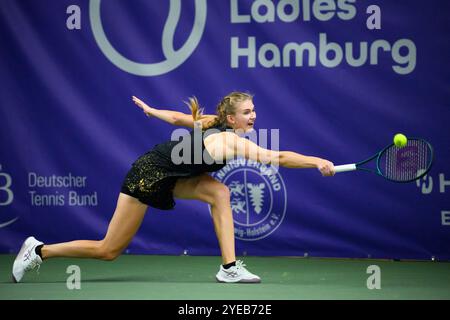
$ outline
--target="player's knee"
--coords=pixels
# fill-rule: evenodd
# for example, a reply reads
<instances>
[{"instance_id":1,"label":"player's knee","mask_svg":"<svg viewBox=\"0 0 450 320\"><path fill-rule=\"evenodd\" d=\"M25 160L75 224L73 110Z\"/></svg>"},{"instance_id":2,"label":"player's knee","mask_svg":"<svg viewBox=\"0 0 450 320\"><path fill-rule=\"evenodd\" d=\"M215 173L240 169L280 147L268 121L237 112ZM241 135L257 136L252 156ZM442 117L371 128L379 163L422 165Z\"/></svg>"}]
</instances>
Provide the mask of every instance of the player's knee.
<instances>
[{"instance_id":1,"label":"player's knee","mask_svg":"<svg viewBox=\"0 0 450 320\"><path fill-rule=\"evenodd\" d=\"M111 261L116 259L121 253L121 251L119 250L114 249L110 247L109 247L103 243L102 243L97 250L97 254L99 259L107 261Z\"/></svg>"},{"instance_id":2,"label":"player's knee","mask_svg":"<svg viewBox=\"0 0 450 320\"><path fill-rule=\"evenodd\" d=\"M107 250L103 252L101 259L107 261L112 261L119 257L120 253L119 251L109 250Z\"/></svg>"},{"instance_id":3,"label":"player's knee","mask_svg":"<svg viewBox=\"0 0 450 320\"><path fill-rule=\"evenodd\" d=\"M213 204L221 203L230 201L230 192L229 188L225 185L221 183L217 183L217 184L213 186L211 190L212 194Z\"/></svg>"}]
</instances>

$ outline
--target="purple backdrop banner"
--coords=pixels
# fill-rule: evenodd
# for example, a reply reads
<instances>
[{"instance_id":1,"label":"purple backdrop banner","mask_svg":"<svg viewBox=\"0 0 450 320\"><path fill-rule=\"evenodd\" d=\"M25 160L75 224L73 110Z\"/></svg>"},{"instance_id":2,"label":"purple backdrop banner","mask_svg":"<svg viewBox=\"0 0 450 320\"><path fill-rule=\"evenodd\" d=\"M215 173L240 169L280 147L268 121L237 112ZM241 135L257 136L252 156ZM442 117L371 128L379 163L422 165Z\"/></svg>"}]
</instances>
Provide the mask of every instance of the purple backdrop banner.
<instances>
[{"instance_id":1,"label":"purple backdrop banner","mask_svg":"<svg viewBox=\"0 0 450 320\"><path fill-rule=\"evenodd\" d=\"M107 0L1 0L0 8L0 253L16 252L26 236L31 235L47 243L84 239L102 239L114 210L122 181L132 162L155 145L169 139L175 127L154 118L147 118L131 101L132 94L158 108L189 112L182 102L195 95L208 113L213 113L220 99L233 90L253 92L257 115L256 129L280 129L280 149L326 158L338 165L365 159L388 144L396 132L424 138L435 147L435 163L429 174L416 183L396 184L365 172L344 173L324 179L316 169L281 169L275 175L263 175L265 168L245 160L231 163L213 176L230 187L238 255L268 255L418 259L450 260L450 131L448 127L450 116L450 25L448 1L280 0L175 0L169 1ZM174 211L149 209L141 228L128 248L127 253L211 255L220 254L208 206L198 201L178 201Z\"/></svg>"}]
</instances>

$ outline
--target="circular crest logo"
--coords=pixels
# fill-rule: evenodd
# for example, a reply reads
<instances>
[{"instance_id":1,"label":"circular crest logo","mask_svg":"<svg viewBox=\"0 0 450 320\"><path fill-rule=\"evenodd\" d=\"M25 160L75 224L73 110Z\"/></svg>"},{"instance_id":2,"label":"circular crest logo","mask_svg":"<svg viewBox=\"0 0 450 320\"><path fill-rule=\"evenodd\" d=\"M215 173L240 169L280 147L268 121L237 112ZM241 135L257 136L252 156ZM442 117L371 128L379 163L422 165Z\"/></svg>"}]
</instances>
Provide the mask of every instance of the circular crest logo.
<instances>
[{"instance_id":1,"label":"circular crest logo","mask_svg":"<svg viewBox=\"0 0 450 320\"><path fill-rule=\"evenodd\" d=\"M165 56L166 60L155 63L139 63L131 60L125 57L114 48L108 39L104 31L101 20L100 9L101 0L90 0L89 10L91 26L97 44L108 59L119 68L129 73L141 76L155 76L167 73L175 69L187 60L187 59L193 52L198 45L202 36L206 24L207 8L207 4L206 0L195 0L195 18L193 28L188 38L181 48L177 50L174 49L174 36L181 12L181 0L170 0L170 5L169 14L165 24L162 36L162 49Z\"/></svg>"},{"instance_id":2,"label":"circular crest logo","mask_svg":"<svg viewBox=\"0 0 450 320\"><path fill-rule=\"evenodd\" d=\"M281 224L285 216L287 204L287 195L284 182L279 172L275 168L267 166L251 160L243 159L238 159L227 163L225 167L213 174L214 178L228 186L231 196L231 206L233 214L235 230L235 238L247 241L253 241L263 239L275 231Z\"/></svg>"}]
</instances>

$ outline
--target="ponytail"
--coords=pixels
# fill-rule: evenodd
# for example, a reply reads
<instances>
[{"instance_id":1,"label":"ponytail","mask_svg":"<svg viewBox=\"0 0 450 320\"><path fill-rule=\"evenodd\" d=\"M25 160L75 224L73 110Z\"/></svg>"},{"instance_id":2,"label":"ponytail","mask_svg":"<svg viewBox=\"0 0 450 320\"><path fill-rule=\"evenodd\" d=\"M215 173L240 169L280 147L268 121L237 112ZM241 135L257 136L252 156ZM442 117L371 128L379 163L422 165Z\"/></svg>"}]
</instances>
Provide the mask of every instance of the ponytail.
<instances>
[{"instance_id":1,"label":"ponytail","mask_svg":"<svg viewBox=\"0 0 450 320\"><path fill-rule=\"evenodd\" d=\"M203 108L200 108L200 106L196 97L190 97L189 100L189 102L185 102L185 103L189 108L191 111L191 112L194 122L200 120L203 116Z\"/></svg>"}]
</instances>

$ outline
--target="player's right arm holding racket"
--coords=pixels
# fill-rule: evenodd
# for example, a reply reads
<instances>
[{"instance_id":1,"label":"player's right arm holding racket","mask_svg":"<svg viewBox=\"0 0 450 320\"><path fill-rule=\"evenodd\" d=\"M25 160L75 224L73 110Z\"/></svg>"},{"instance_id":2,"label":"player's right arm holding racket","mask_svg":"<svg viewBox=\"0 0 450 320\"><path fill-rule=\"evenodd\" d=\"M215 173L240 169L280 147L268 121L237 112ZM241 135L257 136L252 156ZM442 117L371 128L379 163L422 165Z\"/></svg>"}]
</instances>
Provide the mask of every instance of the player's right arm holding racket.
<instances>
[{"instance_id":1,"label":"player's right arm holding racket","mask_svg":"<svg viewBox=\"0 0 450 320\"><path fill-rule=\"evenodd\" d=\"M311 156L307 156L291 151L277 151L265 149L261 147L249 140L230 132L222 132L220 133L212 134L205 138L205 147L215 160L231 159L235 157L242 157L256 161L261 163L290 168L317 168L323 176L332 176L335 174L333 162L320 158Z\"/></svg>"}]
</instances>

